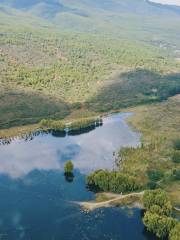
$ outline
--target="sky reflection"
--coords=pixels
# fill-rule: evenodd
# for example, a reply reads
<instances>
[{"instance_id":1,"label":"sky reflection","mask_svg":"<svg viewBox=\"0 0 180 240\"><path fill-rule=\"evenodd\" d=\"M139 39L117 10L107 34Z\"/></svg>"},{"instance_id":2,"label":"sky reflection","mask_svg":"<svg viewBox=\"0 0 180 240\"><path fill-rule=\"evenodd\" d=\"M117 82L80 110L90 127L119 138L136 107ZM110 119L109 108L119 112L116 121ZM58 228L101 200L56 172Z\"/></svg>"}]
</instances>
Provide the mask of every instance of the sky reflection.
<instances>
[{"instance_id":1,"label":"sky reflection","mask_svg":"<svg viewBox=\"0 0 180 240\"><path fill-rule=\"evenodd\" d=\"M42 170L63 170L65 161L72 160L76 169L77 167L82 174L87 174L92 171L100 168L107 169L113 169L114 165L114 159L113 152L117 151L120 147L127 146L135 146L139 145L140 138L140 134L132 131L125 122L125 118L130 114L124 113L117 114L104 118L104 122L103 126L85 134L74 136L58 137L60 138L54 137L50 134L44 135L39 135L30 141L26 141L17 138L8 145L0 145L0 173L9 175L10 177L15 178L23 177L35 169Z\"/></svg>"}]
</instances>

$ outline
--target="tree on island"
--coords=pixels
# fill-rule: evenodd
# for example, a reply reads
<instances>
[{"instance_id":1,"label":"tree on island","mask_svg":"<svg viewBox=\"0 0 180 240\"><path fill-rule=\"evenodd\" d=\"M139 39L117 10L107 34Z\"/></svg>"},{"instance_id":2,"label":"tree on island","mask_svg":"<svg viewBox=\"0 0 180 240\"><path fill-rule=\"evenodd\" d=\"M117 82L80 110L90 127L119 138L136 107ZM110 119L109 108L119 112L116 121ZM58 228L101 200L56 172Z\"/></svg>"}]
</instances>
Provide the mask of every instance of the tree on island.
<instances>
[{"instance_id":1,"label":"tree on island","mask_svg":"<svg viewBox=\"0 0 180 240\"><path fill-rule=\"evenodd\" d=\"M64 170L65 174L71 174L74 168L74 166L72 162L73 161L68 161L65 163Z\"/></svg>"}]
</instances>

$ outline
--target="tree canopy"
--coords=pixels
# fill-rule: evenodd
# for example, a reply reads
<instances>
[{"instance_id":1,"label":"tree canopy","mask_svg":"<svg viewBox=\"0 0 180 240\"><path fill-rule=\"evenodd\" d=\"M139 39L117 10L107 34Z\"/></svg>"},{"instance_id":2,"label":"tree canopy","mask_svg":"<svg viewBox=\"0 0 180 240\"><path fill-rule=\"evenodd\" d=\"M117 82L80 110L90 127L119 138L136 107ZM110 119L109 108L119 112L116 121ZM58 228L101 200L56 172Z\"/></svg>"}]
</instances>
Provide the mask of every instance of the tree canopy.
<instances>
[{"instance_id":1,"label":"tree canopy","mask_svg":"<svg viewBox=\"0 0 180 240\"><path fill-rule=\"evenodd\" d=\"M179 226L178 220L172 217L172 207L170 202L165 191L164 191L160 189L155 189L157 190L151 190L145 191L143 199L144 205L147 210L143 218L144 225L146 226L147 230L153 233L158 237L162 239L162 238L166 238L169 237L169 239L174 240L178 239L178 234Z\"/></svg>"},{"instance_id":2,"label":"tree canopy","mask_svg":"<svg viewBox=\"0 0 180 240\"><path fill-rule=\"evenodd\" d=\"M132 176L130 176L124 173L114 171L112 172L104 170L98 170L100 171L96 171L88 176L87 179L87 184L90 186L94 187L100 191L108 191L117 193L133 191L138 189L140 187L136 181L136 178Z\"/></svg>"},{"instance_id":3,"label":"tree canopy","mask_svg":"<svg viewBox=\"0 0 180 240\"><path fill-rule=\"evenodd\" d=\"M64 167L64 171L66 174L71 173L72 173L73 169L74 169L74 165L73 165L72 161L67 161Z\"/></svg>"}]
</instances>

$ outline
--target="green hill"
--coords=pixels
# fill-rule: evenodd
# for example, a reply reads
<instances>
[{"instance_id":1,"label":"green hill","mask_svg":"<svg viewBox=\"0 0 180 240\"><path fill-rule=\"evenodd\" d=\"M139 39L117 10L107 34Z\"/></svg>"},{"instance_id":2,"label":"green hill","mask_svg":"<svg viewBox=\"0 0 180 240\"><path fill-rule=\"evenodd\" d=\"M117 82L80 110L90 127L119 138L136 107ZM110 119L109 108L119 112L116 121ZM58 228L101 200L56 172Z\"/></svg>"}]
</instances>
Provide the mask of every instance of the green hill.
<instances>
[{"instance_id":1,"label":"green hill","mask_svg":"<svg viewBox=\"0 0 180 240\"><path fill-rule=\"evenodd\" d=\"M52 118L56 119L63 118L75 111L85 112L89 109L92 114L109 111L131 106L163 100L179 92L180 86L180 76L179 49L178 44L180 16L174 9L161 7L139 0L134 1L130 0L124 1L119 0L95 1L81 0L73 1L21 1L4 1L0 0L0 86L0 128L6 128L12 126L39 122L42 118Z\"/></svg>"},{"instance_id":2,"label":"green hill","mask_svg":"<svg viewBox=\"0 0 180 240\"><path fill-rule=\"evenodd\" d=\"M148 1L140 0L108 0L104 1L98 0L79 0L75 1L71 0L67 1L63 0L49 0L43 1L39 0L27 1L5 0L0 0L0 4L6 7L8 6L12 8L47 20L55 24L62 29L73 31L95 33L99 32L109 34L113 34L117 36L133 38L147 41L151 40L155 41L160 40L169 42L179 44L178 39L180 35L179 25L180 23L180 8L164 5L154 4Z\"/></svg>"}]
</instances>

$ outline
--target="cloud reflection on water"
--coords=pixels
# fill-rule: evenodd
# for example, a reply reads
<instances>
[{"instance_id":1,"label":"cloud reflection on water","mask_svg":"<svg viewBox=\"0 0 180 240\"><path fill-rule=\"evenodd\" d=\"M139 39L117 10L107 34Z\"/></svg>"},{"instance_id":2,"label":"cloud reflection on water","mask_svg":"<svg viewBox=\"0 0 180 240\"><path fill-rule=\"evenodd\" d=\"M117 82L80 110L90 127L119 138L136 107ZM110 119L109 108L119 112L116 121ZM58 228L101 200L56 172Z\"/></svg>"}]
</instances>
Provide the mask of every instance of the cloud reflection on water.
<instances>
[{"instance_id":1,"label":"cloud reflection on water","mask_svg":"<svg viewBox=\"0 0 180 240\"><path fill-rule=\"evenodd\" d=\"M112 169L114 166L114 159L113 152L117 151L119 147L128 146L135 146L139 145L140 134L132 131L125 122L125 118L130 114L124 113L117 114L104 118L104 122L103 126L85 134L74 136L69 136L57 138L52 136L51 134L45 135L39 135L30 141L26 141L18 139L13 140L10 145L4 145L0 146L0 173L9 175L14 178L22 177L35 169L42 170L50 170L52 169L63 170L65 161L70 159L74 162L75 168L78 168L82 174L86 174L94 170L102 168L105 169Z\"/></svg>"}]
</instances>

